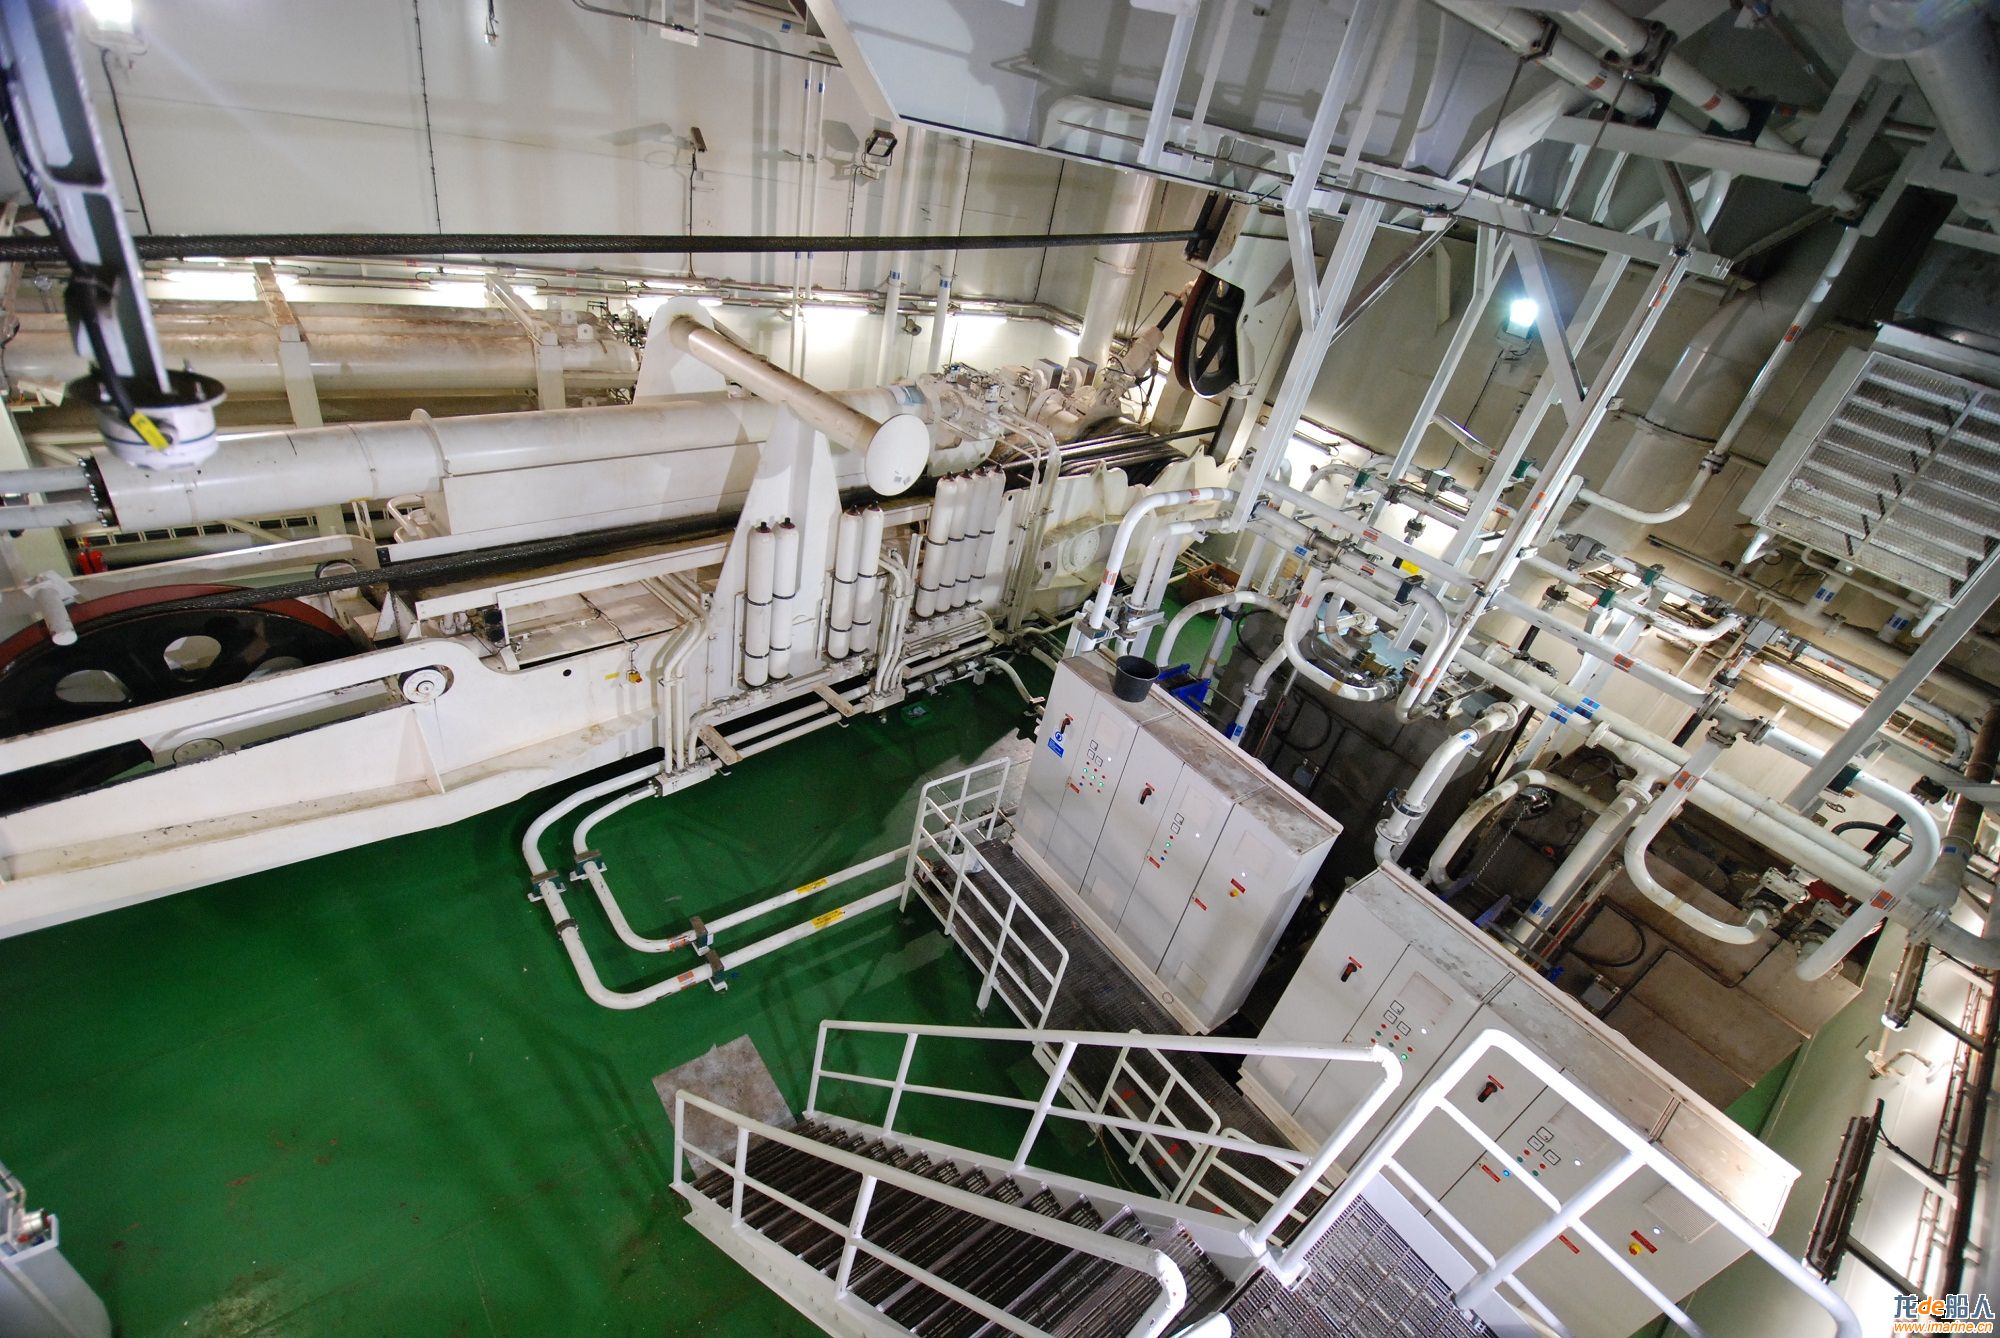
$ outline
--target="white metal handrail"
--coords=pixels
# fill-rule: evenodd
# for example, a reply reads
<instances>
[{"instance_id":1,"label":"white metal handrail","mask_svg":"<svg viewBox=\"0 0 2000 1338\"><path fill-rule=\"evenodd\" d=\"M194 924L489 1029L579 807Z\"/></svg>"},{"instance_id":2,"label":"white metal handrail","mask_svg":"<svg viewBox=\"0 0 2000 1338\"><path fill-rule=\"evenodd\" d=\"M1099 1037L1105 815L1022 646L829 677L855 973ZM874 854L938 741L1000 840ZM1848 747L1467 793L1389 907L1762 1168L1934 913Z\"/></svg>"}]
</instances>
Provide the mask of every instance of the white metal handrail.
<instances>
[{"instance_id":1,"label":"white metal handrail","mask_svg":"<svg viewBox=\"0 0 2000 1338\"><path fill-rule=\"evenodd\" d=\"M1158 1296L1130 1332L1133 1338L1156 1338L1187 1302L1186 1282L1179 1268L1165 1252L979 1195L764 1123L683 1090L676 1092L673 1188L694 1203L704 1196L687 1185L682 1170L696 1160L731 1177L728 1213L732 1229L770 1238L743 1220L745 1190L752 1189L840 1238L843 1250L831 1285L835 1304L876 1310L849 1290L855 1258L864 1253L1007 1331L1028 1338L1046 1338L1047 1332L1020 1320L864 1235L876 1186L882 1183L1153 1278L1161 1288ZM749 1142L752 1136L789 1147L860 1176L854 1207L845 1222L826 1215L748 1173ZM685 1139L686 1112L691 1107L732 1125L736 1133L734 1162L715 1156Z\"/></svg>"},{"instance_id":2,"label":"white metal handrail","mask_svg":"<svg viewBox=\"0 0 2000 1338\"><path fill-rule=\"evenodd\" d=\"M1381 1108L1402 1079L1403 1066L1381 1046L1317 1045L1286 1041L1065 1030L999 1028L829 1020L821 1021L806 1114L819 1116L822 1081L841 1082L890 1093L881 1129L891 1134L905 1095L923 1095L1028 1112L1031 1120L1010 1162L1013 1173L1027 1168L1040 1133L1051 1117L1129 1136L1178 1139L1200 1149L1260 1156L1289 1170L1290 1179L1261 1218L1239 1230L1238 1237L1251 1255L1267 1261L1275 1257L1273 1235L1334 1165L1353 1138ZM1311 1156L1303 1157L1297 1148L1261 1143L1234 1131L1198 1130L1164 1122L1139 1119L1081 1105L1060 1106L1076 1053L1084 1046L1122 1051L1140 1047L1161 1054L1190 1053L1375 1064L1382 1073L1378 1082ZM1048 1068L1049 1076L1036 1100L914 1082L908 1079L918 1042L925 1038L1025 1043ZM824 1062L828 1038L833 1033L895 1035L904 1039L894 1078L829 1069ZM1125 1193L1116 1186L1104 1186L1109 1195Z\"/></svg>"},{"instance_id":3,"label":"white metal handrail","mask_svg":"<svg viewBox=\"0 0 2000 1338\"><path fill-rule=\"evenodd\" d=\"M1235 1165L1225 1154L1226 1149L1205 1149L1203 1157L1191 1176L1184 1201L1190 1204L1206 1203L1212 1210L1243 1220L1249 1220L1234 1200L1211 1186L1211 1177L1220 1177L1234 1183L1242 1193L1268 1204L1276 1201L1280 1189L1257 1180ZM1286 1175L1286 1184L1307 1162L1309 1154L1299 1153L1290 1158L1270 1158ZM1284 1222L1302 1226L1310 1220L1310 1214L1296 1204L1285 1215ZM1222 1131L1225 1135L1240 1139L1246 1138L1240 1131L1232 1127ZM1326 1183L1321 1187L1331 1192L1332 1184ZM1338 1179L1329 1173L1326 1180Z\"/></svg>"},{"instance_id":4,"label":"white metal handrail","mask_svg":"<svg viewBox=\"0 0 2000 1338\"><path fill-rule=\"evenodd\" d=\"M1701 1338L1701 1328L1582 1221L1581 1217L1635 1173L1644 1170L1655 1174L1799 1290L1833 1320L1837 1338L1860 1338L1862 1330L1850 1306L1800 1261L1789 1256L1736 1209L1542 1055L1506 1032L1488 1029L1414 1095L1340 1186L1319 1208L1305 1230L1272 1258L1273 1270L1288 1281L1303 1273L1310 1251L1374 1179L1389 1171L1451 1230L1474 1248L1487 1267L1455 1293L1460 1306L1474 1306L1503 1285L1526 1297L1514 1274L1561 1235L1573 1236L1589 1246L1691 1338ZM1514 1060L1613 1140L1624 1154L1565 1202L1540 1181L1519 1176L1508 1177L1541 1200L1550 1214L1495 1258L1423 1188L1395 1156L1432 1114L1443 1113L1492 1155L1508 1161L1508 1153L1451 1100L1451 1093L1472 1070L1490 1065L1487 1056L1496 1049ZM1538 1314L1547 1311L1530 1298Z\"/></svg>"},{"instance_id":5,"label":"white metal handrail","mask_svg":"<svg viewBox=\"0 0 2000 1338\"><path fill-rule=\"evenodd\" d=\"M1152 1047L1136 1045L1121 1049L1095 1105L1100 1112L1115 1109L1125 1117L1138 1118L1141 1108L1151 1111L1146 1118L1157 1125L1178 1104L1184 1109L1191 1104L1202 1117L1201 1132L1213 1133L1221 1129L1221 1117L1172 1062ZM1111 1130L1112 1136L1126 1151L1130 1162L1172 1202L1186 1202L1193 1186L1216 1149L1194 1147L1184 1166L1178 1165L1182 1139L1166 1140L1153 1135L1127 1136L1120 1130ZM1133 1060L1135 1054L1151 1058L1161 1077L1151 1079ZM1178 1175L1155 1174L1154 1166L1168 1172L1178 1168Z\"/></svg>"},{"instance_id":6,"label":"white metal handrail","mask_svg":"<svg viewBox=\"0 0 2000 1338\"><path fill-rule=\"evenodd\" d=\"M997 988L1017 1015L1045 1026L1069 962L1067 947L997 871L981 864L974 849L977 842L991 839L1001 818L1000 803L1010 770L1010 760L1003 758L979 764L926 784L921 792L905 871L905 900L914 891L938 917L946 935L965 945L967 937L985 954L971 953L983 976L976 1004L983 1011ZM982 873L992 892L972 875ZM1026 962L1025 974L1015 961Z\"/></svg>"}]
</instances>

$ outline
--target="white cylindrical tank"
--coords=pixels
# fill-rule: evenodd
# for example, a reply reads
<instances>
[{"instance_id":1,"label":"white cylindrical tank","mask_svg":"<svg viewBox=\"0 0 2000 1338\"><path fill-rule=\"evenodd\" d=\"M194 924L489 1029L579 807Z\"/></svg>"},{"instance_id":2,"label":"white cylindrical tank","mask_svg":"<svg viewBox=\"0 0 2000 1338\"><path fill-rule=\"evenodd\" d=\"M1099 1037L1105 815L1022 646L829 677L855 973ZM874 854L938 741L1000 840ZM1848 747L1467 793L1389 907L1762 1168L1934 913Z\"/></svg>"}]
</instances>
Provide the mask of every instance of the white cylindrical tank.
<instances>
[{"instance_id":1,"label":"white cylindrical tank","mask_svg":"<svg viewBox=\"0 0 2000 1338\"><path fill-rule=\"evenodd\" d=\"M829 602L827 652L830 659L845 659L851 652L852 629L856 603L856 584L863 522L860 510L850 509L841 514L836 533L835 553Z\"/></svg>"},{"instance_id":2,"label":"white cylindrical tank","mask_svg":"<svg viewBox=\"0 0 2000 1338\"><path fill-rule=\"evenodd\" d=\"M772 629L776 539L770 526L761 522L748 536L746 547L743 644L743 682L750 687L762 686L769 679Z\"/></svg>"},{"instance_id":3,"label":"white cylindrical tank","mask_svg":"<svg viewBox=\"0 0 2000 1338\"><path fill-rule=\"evenodd\" d=\"M794 630L795 602L800 580L801 537L797 526L788 518L776 526L770 626L769 673L773 680L787 679L792 674L791 654Z\"/></svg>"},{"instance_id":4,"label":"white cylindrical tank","mask_svg":"<svg viewBox=\"0 0 2000 1338\"><path fill-rule=\"evenodd\" d=\"M875 648L877 633L877 615L881 606L880 574L882 542L886 518L880 507L872 504L862 508L855 588L856 599L851 638L853 649L864 652Z\"/></svg>"}]
</instances>

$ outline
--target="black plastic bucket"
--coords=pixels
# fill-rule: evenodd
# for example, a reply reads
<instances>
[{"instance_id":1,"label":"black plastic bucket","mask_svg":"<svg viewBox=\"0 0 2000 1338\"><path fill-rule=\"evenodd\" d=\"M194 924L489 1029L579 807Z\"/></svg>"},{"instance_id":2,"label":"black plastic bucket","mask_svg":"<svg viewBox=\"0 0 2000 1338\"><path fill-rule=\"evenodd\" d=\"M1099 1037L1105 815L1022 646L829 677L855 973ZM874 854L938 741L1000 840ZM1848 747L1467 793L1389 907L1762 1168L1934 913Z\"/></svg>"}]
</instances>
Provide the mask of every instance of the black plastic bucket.
<instances>
[{"instance_id":1,"label":"black plastic bucket","mask_svg":"<svg viewBox=\"0 0 2000 1338\"><path fill-rule=\"evenodd\" d=\"M1160 672L1159 667L1151 661L1137 656L1128 655L1118 657L1115 663L1114 693L1119 699L1135 703L1144 701Z\"/></svg>"}]
</instances>

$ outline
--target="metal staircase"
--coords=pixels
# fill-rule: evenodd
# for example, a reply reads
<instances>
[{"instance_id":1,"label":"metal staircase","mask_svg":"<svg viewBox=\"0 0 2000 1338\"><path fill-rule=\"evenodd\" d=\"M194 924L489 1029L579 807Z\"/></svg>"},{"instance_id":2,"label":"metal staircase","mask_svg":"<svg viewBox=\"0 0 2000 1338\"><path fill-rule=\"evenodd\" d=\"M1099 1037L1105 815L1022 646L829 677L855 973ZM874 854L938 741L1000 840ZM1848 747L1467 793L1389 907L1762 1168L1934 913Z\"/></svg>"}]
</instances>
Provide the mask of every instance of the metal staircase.
<instances>
[{"instance_id":1,"label":"metal staircase","mask_svg":"<svg viewBox=\"0 0 2000 1338\"><path fill-rule=\"evenodd\" d=\"M877 1187L868 1214L873 1241L949 1286L949 1290L912 1276L879 1256L850 1263L846 1286L853 1297L911 1333L966 1338L996 1334L1010 1328L952 1297L952 1289L975 1298L1032 1330L1084 1338L1130 1334L1155 1308L1162 1289L1157 1279L1076 1247L897 1186ZM1216 1310L1232 1291L1229 1283L1184 1229L1155 1236L1129 1208L1113 1212L1108 1221L1088 1198L1063 1196L1033 1181L989 1177L984 1171L810 1119L791 1131L814 1142L1104 1238L1164 1254L1180 1272L1186 1297L1158 1331L1171 1333ZM865 1181L862 1172L761 1136L749 1142L745 1171L773 1192L745 1188L741 1221L831 1281L844 1260L843 1237L817 1220L847 1221L853 1215ZM736 1179L720 1167L695 1180L691 1188L721 1207L730 1204Z\"/></svg>"},{"instance_id":2,"label":"metal staircase","mask_svg":"<svg viewBox=\"0 0 2000 1338\"><path fill-rule=\"evenodd\" d=\"M1128 1019L1079 1004L1090 1027L1067 1027L1066 980L1089 947L1017 888L992 852L1008 768L1003 760L925 786L903 887L930 908L982 975L981 1003L996 996L1029 1026L1014 1028L823 1020L802 1122L780 1129L680 1088L675 1095L674 1188L690 1202L690 1223L824 1330L839 1335L1158 1335L1332 1338L1511 1338L1572 1332L1520 1273L1559 1241L1574 1257L1589 1252L1690 1336L1702 1331L1675 1298L1658 1290L1589 1216L1635 1174L1653 1175L1802 1294L1797 1333L1861 1338L1853 1312L1819 1280L1666 1152L1542 1055L1507 1032L1484 1030L1412 1095L1366 1148L1349 1146L1399 1087L1403 1068L1386 1049L1106 1029ZM1565 1197L1537 1179L1509 1176L1521 1209L1497 1236L1462 1223L1408 1160L1441 1130L1456 1130L1504 1167L1511 1156L1478 1121L1470 1074L1500 1061L1522 1070L1613 1149L1602 1168ZM1238 1114L1213 1065L1255 1054L1375 1070L1353 1108L1316 1150L1290 1147ZM1035 1153L1052 1120L1102 1140L1151 1181L1158 1197L1036 1165ZM918 1138L897 1122L909 1097L946 1114L951 1129L993 1126L995 1111L1026 1126L1006 1154ZM1032 1073L1044 1075L1036 1096L927 1080L933 1075ZM723 1133L700 1144L688 1136L690 1114Z\"/></svg>"}]
</instances>

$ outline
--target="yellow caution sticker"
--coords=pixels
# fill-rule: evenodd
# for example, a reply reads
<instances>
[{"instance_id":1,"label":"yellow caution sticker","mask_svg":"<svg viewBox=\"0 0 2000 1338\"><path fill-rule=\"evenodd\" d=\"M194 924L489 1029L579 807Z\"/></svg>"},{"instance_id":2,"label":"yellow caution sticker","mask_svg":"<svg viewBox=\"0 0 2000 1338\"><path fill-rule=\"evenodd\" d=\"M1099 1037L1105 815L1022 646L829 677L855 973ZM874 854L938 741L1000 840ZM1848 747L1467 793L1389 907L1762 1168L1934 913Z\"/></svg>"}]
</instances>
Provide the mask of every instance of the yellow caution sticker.
<instances>
[{"instance_id":1,"label":"yellow caution sticker","mask_svg":"<svg viewBox=\"0 0 2000 1338\"><path fill-rule=\"evenodd\" d=\"M793 888L793 895L802 896L818 891L828 885L830 879L823 877Z\"/></svg>"},{"instance_id":2,"label":"yellow caution sticker","mask_svg":"<svg viewBox=\"0 0 2000 1338\"><path fill-rule=\"evenodd\" d=\"M172 443L150 417L144 413L135 411L127 421L147 445L157 451L168 450Z\"/></svg>"},{"instance_id":3,"label":"yellow caution sticker","mask_svg":"<svg viewBox=\"0 0 2000 1338\"><path fill-rule=\"evenodd\" d=\"M843 907L827 912L815 917L809 922L815 930L821 929L843 918L847 909Z\"/></svg>"}]
</instances>

